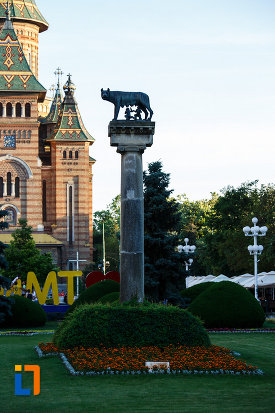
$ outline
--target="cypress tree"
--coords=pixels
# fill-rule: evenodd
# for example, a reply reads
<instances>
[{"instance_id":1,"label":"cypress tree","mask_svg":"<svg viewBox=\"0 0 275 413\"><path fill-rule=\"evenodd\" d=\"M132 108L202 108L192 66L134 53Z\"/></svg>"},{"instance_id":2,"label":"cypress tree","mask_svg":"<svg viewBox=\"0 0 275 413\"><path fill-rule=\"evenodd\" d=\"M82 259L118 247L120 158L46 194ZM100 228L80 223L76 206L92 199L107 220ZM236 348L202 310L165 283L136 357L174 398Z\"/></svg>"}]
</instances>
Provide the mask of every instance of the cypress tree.
<instances>
[{"instance_id":1,"label":"cypress tree","mask_svg":"<svg viewBox=\"0 0 275 413\"><path fill-rule=\"evenodd\" d=\"M145 258L145 292L147 297L156 301L167 299L169 303L178 304L182 304L182 299L180 295L180 288L184 281L184 271L181 263L183 258L177 251L177 245L179 245L178 234L178 228L180 221L179 205L174 199L170 199L170 196L173 191L168 189L170 178L170 174L162 172L162 163L158 161L148 164L148 172L144 172L144 210L145 236L144 240Z\"/></svg>"}]
</instances>

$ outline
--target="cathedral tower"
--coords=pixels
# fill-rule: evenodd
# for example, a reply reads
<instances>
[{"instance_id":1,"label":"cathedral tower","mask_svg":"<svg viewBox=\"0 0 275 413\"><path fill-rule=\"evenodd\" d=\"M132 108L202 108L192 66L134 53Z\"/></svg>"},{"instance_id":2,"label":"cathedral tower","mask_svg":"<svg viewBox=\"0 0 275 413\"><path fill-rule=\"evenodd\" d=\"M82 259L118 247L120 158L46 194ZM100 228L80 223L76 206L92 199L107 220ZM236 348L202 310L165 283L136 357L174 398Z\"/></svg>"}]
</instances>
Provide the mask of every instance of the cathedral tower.
<instances>
[{"instance_id":1,"label":"cathedral tower","mask_svg":"<svg viewBox=\"0 0 275 413\"><path fill-rule=\"evenodd\" d=\"M11 17L13 22L13 26L23 50L24 54L31 69L35 76L38 78L39 50L39 41L38 37L40 33L48 29L48 24L38 9L35 0L8 0L0 0L0 30L2 29L8 4L9 4Z\"/></svg>"},{"instance_id":2,"label":"cathedral tower","mask_svg":"<svg viewBox=\"0 0 275 413\"><path fill-rule=\"evenodd\" d=\"M48 24L39 11L34 0L11 0L7 2L0 0L0 180L0 208L8 211L9 230L5 232L5 236L17 228L19 218L25 218L34 230L33 236L37 246L42 249L52 252L57 265L64 270L75 267L73 263L78 251L80 260L92 261L92 166L94 161L89 155L89 149L94 140L84 127L74 95L75 88L70 76L64 88L65 95L63 99L59 76L56 90L49 113L43 118L39 116L38 105L45 105L46 89L37 81L38 69L38 34L48 29ZM56 73L60 75L60 68Z\"/></svg>"}]
</instances>

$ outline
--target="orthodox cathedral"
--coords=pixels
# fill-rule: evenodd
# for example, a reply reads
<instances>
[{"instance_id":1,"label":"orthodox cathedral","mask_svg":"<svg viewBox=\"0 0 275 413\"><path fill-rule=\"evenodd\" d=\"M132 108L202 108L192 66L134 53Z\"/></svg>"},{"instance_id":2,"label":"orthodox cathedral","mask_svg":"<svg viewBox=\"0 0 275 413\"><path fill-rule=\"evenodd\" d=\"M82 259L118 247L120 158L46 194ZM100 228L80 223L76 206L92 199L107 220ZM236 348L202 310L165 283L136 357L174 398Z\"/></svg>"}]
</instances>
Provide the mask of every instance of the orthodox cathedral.
<instances>
[{"instance_id":1,"label":"orthodox cathedral","mask_svg":"<svg viewBox=\"0 0 275 413\"><path fill-rule=\"evenodd\" d=\"M94 140L84 126L75 98L75 87L69 74L63 93L60 84L60 69L57 70L58 78L54 99L46 98L46 89L39 83L38 76L39 50L38 43L39 35L48 29L48 24L40 12L34 0L0 0L0 209L6 210L9 229L0 234L0 240L6 244L10 243L12 231L19 227L18 220L23 217L33 229L33 237L38 248L43 251L52 253L55 263L64 270L76 268L76 255L81 261L82 267L92 261L92 166L95 161L89 155L89 149Z\"/></svg>"}]
</instances>

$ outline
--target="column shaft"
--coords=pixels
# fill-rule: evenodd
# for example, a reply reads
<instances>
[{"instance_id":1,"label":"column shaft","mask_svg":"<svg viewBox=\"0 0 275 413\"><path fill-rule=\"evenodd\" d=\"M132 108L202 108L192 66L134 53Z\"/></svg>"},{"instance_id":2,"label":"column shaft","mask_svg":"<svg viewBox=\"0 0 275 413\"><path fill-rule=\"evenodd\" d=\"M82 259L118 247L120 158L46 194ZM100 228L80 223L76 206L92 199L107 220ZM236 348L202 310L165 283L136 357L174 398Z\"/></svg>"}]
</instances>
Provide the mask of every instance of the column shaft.
<instances>
[{"instance_id":1,"label":"column shaft","mask_svg":"<svg viewBox=\"0 0 275 413\"><path fill-rule=\"evenodd\" d=\"M135 296L139 301L143 301L144 297L144 211L143 188L143 179L142 154L138 152L127 152L122 153L121 162L121 227L120 256L121 260L120 264L121 268L121 296L120 298L122 302L128 301Z\"/></svg>"}]
</instances>

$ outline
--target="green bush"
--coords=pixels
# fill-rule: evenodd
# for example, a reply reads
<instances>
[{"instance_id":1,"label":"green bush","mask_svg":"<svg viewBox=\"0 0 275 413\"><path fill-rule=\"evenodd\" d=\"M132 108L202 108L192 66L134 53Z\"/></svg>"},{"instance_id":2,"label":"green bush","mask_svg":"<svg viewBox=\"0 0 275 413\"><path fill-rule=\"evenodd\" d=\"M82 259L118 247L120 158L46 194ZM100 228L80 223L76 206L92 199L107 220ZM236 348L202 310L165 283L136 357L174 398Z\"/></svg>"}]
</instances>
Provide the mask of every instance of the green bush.
<instances>
[{"instance_id":1,"label":"green bush","mask_svg":"<svg viewBox=\"0 0 275 413\"><path fill-rule=\"evenodd\" d=\"M11 298L13 299L13 303L11 308L12 316L7 318L5 325L9 327L34 327L43 326L45 323L47 318L45 312L39 304L30 300L30 299L20 296L15 295Z\"/></svg>"},{"instance_id":2,"label":"green bush","mask_svg":"<svg viewBox=\"0 0 275 413\"><path fill-rule=\"evenodd\" d=\"M113 306L98 303L98 304L80 306L75 311L68 315L65 320L55 333L53 341L60 348L68 348L81 347L88 348L97 346L114 347L122 345L129 346L148 346L152 345L163 346L171 344L177 345L178 343L189 346L206 346L210 345L210 341L206 331L203 327L201 321L185 310L176 307L153 304L145 306L125 306L121 305Z\"/></svg>"},{"instance_id":3,"label":"green bush","mask_svg":"<svg viewBox=\"0 0 275 413\"><path fill-rule=\"evenodd\" d=\"M188 309L191 313L201 318L204 322L207 328L247 328L260 327L263 325L265 318L264 312L261 306L251 293L241 286L233 282L223 281L224 282L215 283L199 295L191 304Z\"/></svg>"},{"instance_id":4,"label":"green bush","mask_svg":"<svg viewBox=\"0 0 275 413\"><path fill-rule=\"evenodd\" d=\"M119 292L114 292L107 294L106 294L97 301L103 304L110 303L112 303L119 300L120 294Z\"/></svg>"},{"instance_id":5,"label":"green bush","mask_svg":"<svg viewBox=\"0 0 275 413\"><path fill-rule=\"evenodd\" d=\"M83 292L80 295L67 312L67 314L70 313L75 310L76 307L85 303L89 303L88 304L97 302L100 299L104 296L110 293L115 292L119 292L120 290L120 285L118 282L111 280L104 280L93 285L88 288Z\"/></svg>"},{"instance_id":6,"label":"green bush","mask_svg":"<svg viewBox=\"0 0 275 413\"><path fill-rule=\"evenodd\" d=\"M185 289L181 291L181 294L182 298L186 299L187 298L191 300L192 301L200 294L203 292L213 284L212 282L205 282L203 283L197 284L191 287Z\"/></svg>"}]
</instances>

